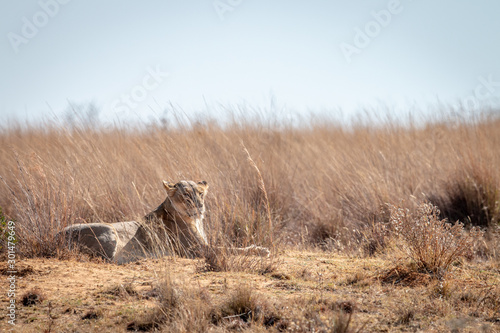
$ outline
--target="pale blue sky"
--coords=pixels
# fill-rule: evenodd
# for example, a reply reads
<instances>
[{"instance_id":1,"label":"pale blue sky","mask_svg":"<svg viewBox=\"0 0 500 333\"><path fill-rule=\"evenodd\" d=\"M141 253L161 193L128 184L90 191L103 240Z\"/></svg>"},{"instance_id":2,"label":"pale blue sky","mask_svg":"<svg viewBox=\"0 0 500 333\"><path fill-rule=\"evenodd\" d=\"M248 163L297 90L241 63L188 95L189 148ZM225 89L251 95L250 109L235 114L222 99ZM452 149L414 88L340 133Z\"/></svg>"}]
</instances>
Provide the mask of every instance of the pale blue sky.
<instances>
[{"instance_id":1,"label":"pale blue sky","mask_svg":"<svg viewBox=\"0 0 500 333\"><path fill-rule=\"evenodd\" d=\"M94 101L99 108L103 119L149 119L160 114L171 103L189 114L208 114L217 117L217 105L249 105L266 108L273 96L282 112L339 112L349 115L357 110L385 105L395 114L407 112L416 103L424 113L428 104L465 102L472 106L499 102L500 93L500 2L493 0L413 0L332 1L322 0L261 0L121 1L72 0L0 1L0 119L36 119L62 113L70 102L78 104ZM348 59L344 53L348 45L359 50Z\"/></svg>"}]
</instances>

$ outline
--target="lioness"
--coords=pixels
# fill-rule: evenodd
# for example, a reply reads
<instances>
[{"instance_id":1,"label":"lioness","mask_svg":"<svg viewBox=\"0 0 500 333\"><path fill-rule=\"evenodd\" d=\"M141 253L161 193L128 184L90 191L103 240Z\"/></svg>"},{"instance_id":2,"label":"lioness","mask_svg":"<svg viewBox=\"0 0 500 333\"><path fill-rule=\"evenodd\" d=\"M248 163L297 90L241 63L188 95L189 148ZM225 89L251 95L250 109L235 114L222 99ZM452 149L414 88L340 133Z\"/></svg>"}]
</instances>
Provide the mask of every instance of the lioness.
<instances>
[{"instance_id":1,"label":"lioness","mask_svg":"<svg viewBox=\"0 0 500 333\"><path fill-rule=\"evenodd\" d=\"M87 251L119 264L133 261L146 256L154 256L168 254L173 250L181 255L189 257L200 257L208 245L203 223L205 208L204 199L208 189L207 182L181 181L175 184L163 181L163 185L167 193L167 199L153 211L146 215L143 222L129 221L128 222L75 224L65 228L62 232L69 247L76 245ZM270 251L266 248L255 246L232 249L233 253L268 256Z\"/></svg>"}]
</instances>

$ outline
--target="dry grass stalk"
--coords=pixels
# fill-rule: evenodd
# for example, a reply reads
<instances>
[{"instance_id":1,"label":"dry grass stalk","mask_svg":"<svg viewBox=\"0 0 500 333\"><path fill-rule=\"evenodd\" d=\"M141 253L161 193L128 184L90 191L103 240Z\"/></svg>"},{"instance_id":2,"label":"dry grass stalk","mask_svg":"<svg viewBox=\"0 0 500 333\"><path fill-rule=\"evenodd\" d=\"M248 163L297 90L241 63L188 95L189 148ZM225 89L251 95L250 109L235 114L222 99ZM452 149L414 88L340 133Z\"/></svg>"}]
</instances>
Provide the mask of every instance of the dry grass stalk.
<instances>
[{"instance_id":1,"label":"dry grass stalk","mask_svg":"<svg viewBox=\"0 0 500 333\"><path fill-rule=\"evenodd\" d=\"M265 206L267 215L268 223L268 229L270 240L271 245L274 246L273 237L273 225L271 215L271 210L269 202L269 200L264 180L260 171L257 165L251 156L247 149L242 142L241 144L242 144L244 151L247 155L247 158L250 164L255 170L257 172L259 183L259 187L261 190L264 196L265 200Z\"/></svg>"}]
</instances>

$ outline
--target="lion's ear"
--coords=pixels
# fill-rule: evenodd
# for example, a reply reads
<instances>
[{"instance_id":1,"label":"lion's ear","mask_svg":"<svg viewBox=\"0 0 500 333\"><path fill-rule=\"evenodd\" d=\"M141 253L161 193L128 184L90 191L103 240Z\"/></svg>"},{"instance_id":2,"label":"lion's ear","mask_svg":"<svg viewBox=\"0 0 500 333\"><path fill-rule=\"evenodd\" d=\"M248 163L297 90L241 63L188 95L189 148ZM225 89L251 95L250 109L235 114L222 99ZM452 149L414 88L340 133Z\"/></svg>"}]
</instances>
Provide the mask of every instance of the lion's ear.
<instances>
[{"instance_id":1,"label":"lion's ear","mask_svg":"<svg viewBox=\"0 0 500 333\"><path fill-rule=\"evenodd\" d=\"M205 192L207 191L209 186L208 185L206 181L201 181L196 184L198 184L198 188L199 187Z\"/></svg>"},{"instance_id":2,"label":"lion's ear","mask_svg":"<svg viewBox=\"0 0 500 333\"><path fill-rule=\"evenodd\" d=\"M168 195L171 196L175 193L176 190L175 185L176 184L168 182L164 180L163 181L163 185L166 190Z\"/></svg>"}]
</instances>

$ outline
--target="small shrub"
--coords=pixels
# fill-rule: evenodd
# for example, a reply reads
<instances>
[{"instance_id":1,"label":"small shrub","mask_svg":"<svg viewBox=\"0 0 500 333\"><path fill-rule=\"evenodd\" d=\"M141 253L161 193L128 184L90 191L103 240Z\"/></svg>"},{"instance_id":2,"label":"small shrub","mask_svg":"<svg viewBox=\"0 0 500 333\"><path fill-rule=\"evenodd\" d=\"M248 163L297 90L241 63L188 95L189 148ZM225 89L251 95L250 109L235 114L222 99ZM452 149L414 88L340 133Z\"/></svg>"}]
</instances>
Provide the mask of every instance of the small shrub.
<instances>
[{"instance_id":1,"label":"small shrub","mask_svg":"<svg viewBox=\"0 0 500 333\"><path fill-rule=\"evenodd\" d=\"M25 306L31 306L40 304L44 299L45 301L45 295L39 289L35 288L28 291L22 296L22 304Z\"/></svg>"},{"instance_id":2,"label":"small shrub","mask_svg":"<svg viewBox=\"0 0 500 333\"><path fill-rule=\"evenodd\" d=\"M416 213L412 213L407 209L391 206L390 222L393 228L394 233L402 242L402 248L409 258L416 262L418 268L431 273L441 273L446 270L455 261L460 258L471 254L476 242L482 237L483 233L476 227L472 228L469 232L466 232L462 223L458 222L453 225L439 218L440 211L434 205L427 203L423 203L417 209Z\"/></svg>"}]
</instances>

